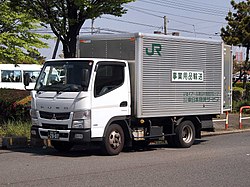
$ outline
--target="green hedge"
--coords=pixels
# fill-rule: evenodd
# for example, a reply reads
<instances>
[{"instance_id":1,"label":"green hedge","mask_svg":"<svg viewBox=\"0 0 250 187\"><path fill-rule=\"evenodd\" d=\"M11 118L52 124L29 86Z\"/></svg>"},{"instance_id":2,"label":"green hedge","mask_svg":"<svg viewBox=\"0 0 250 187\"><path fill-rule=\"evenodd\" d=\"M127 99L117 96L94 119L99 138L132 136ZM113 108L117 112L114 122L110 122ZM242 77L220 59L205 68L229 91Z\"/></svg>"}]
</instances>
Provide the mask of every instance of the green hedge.
<instances>
[{"instance_id":1,"label":"green hedge","mask_svg":"<svg viewBox=\"0 0 250 187\"><path fill-rule=\"evenodd\" d=\"M243 97L244 91L244 89L240 87L233 87L233 91L232 96L233 101L241 101Z\"/></svg>"},{"instance_id":2,"label":"green hedge","mask_svg":"<svg viewBox=\"0 0 250 187\"><path fill-rule=\"evenodd\" d=\"M246 85L246 89L244 91L246 92L243 93L244 95L243 94L244 100L250 100L250 82L247 82ZM243 82L237 82L235 85L235 87L242 88L243 88Z\"/></svg>"},{"instance_id":3,"label":"green hedge","mask_svg":"<svg viewBox=\"0 0 250 187\"><path fill-rule=\"evenodd\" d=\"M246 89L243 89L243 82L237 82L233 88L233 94L232 92L233 96L232 94L233 100L233 110L237 112L239 112L240 107L245 106L250 106L250 82L247 82L246 85Z\"/></svg>"},{"instance_id":4,"label":"green hedge","mask_svg":"<svg viewBox=\"0 0 250 187\"><path fill-rule=\"evenodd\" d=\"M3 123L9 121L26 121L30 120L29 112L30 106L30 100L31 100L30 96L30 92L25 90L7 89L0 89L0 123Z\"/></svg>"},{"instance_id":5,"label":"green hedge","mask_svg":"<svg viewBox=\"0 0 250 187\"><path fill-rule=\"evenodd\" d=\"M239 82L235 83L234 87L238 87L243 88L243 82Z\"/></svg>"},{"instance_id":6,"label":"green hedge","mask_svg":"<svg viewBox=\"0 0 250 187\"><path fill-rule=\"evenodd\" d=\"M233 112L239 112L241 107L244 106L250 106L250 101L244 100L242 101L233 101ZM245 112L249 113L248 109L247 111L245 110L244 110L244 114Z\"/></svg>"}]
</instances>

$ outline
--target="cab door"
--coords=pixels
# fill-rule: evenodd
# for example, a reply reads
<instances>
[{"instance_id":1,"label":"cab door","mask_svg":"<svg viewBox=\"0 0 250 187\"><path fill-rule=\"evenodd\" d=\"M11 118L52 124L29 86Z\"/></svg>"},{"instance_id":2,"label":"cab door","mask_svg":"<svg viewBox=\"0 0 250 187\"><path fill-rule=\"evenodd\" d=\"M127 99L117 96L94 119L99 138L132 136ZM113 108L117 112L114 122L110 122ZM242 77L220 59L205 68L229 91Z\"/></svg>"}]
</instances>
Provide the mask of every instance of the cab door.
<instances>
[{"instance_id":1,"label":"cab door","mask_svg":"<svg viewBox=\"0 0 250 187\"><path fill-rule=\"evenodd\" d=\"M92 119L92 127L91 131L92 137L103 137L104 130L109 121L115 118L126 117L124 116L130 115L130 86L128 74L128 68L126 62L117 62L103 61L98 63L97 64L95 70L95 76L93 90L91 117Z\"/></svg>"}]
</instances>

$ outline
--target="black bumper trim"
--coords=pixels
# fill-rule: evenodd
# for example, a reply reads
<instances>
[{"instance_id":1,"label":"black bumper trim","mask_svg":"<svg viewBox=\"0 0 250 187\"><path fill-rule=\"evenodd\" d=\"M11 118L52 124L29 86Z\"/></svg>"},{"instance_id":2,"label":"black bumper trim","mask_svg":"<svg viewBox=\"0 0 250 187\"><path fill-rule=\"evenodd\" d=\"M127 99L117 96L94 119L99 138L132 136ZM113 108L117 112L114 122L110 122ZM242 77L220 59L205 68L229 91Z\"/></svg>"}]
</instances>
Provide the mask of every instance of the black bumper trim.
<instances>
[{"instance_id":1,"label":"black bumper trim","mask_svg":"<svg viewBox=\"0 0 250 187\"><path fill-rule=\"evenodd\" d=\"M91 130L89 129L68 129L70 130L69 137L69 142L76 143L86 143L91 142ZM36 135L31 134L32 139L33 138L36 138L41 139L40 134L39 136L39 131L38 129L42 127L39 126L32 126L31 129L31 131L35 131L36 133ZM76 138L75 137L76 134L82 134L83 136L83 138L82 139Z\"/></svg>"}]
</instances>

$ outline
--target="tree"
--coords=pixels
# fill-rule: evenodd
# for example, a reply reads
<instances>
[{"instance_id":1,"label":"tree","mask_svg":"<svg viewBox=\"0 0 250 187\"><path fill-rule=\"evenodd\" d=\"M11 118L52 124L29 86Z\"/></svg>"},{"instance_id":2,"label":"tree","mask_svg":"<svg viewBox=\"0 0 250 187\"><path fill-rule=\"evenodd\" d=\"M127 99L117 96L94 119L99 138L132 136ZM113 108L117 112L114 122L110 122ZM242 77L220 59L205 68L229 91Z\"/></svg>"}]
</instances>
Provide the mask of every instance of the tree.
<instances>
[{"instance_id":1,"label":"tree","mask_svg":"<svg viewBox=\"0 0 250 187\"><path fill-rule=\"evenodd\" d=\"M41 41L40 38L47 39L51 37L47 35L40 35L30 31L37 28L38 28L37 21L29 16L28 12L23 12L17 11L15 12L11 10L9 2L10 1L2 0L0 2L0 63L37 63L36 59L29 54L35 54L40 56L40 54L37 50L37 48L41 48L49 46L46 43Z\"/></svg>"},{"instance_id":2,"label":"tree","mask_svg":"<svg viewBox=\"0 0 250 187\"><path fill-rule=\"evenodd\" d=\"M243 84L245 88L245 85L247 76L247 72L250 68L249 64L248 63L249 59L250 39L250 0L244 1L237 3L233 0L231 0L231 4L234 10L234 12L229 11L227 17L225 18L228 23L228 24L225 29L224 26L221 30L221 36L222 38L225 42L226 43L230 45L240 45L244 47L246 47L246 56L244 68L244 73L241 73L241 74L239 78L240 80L243 74L244 76L244 80ZM234 81L237 82L238 80Z\"/></svg>"},{"instance_id":3,"label":"tree","mask_svg":"<svg viewBox=\"0 0 250 187\"><path fill-rule=\"evenodd\" d=\"M116 16L122 16L127 11L121 6L125 3L131 2L135 0L11 0L14 6L12 7L22 7L27 10L31 11L31 14L36 18L40 20L44 23L49 25L53 32L60 40L62 42L64 55L66 57L76 57L76 51L77 37L79 33L82 26L87 19L93 19L99 17L104 14L108 14Z\"/></svg>"}]
</instances>

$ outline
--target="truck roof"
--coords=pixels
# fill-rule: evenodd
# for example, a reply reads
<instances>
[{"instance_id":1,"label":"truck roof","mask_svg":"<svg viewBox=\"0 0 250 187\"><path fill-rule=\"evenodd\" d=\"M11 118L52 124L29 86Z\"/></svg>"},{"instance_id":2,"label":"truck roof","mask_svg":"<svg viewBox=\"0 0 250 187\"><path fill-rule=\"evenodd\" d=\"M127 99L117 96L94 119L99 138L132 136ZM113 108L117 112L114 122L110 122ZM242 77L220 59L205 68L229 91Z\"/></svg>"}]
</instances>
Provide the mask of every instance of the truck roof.
<instances>
[{"instance_id":1,"label":"truck roof","mask_svg":"<svg viewBox=\"0 0 250 187\"><path fill-rule=\"evenodd\" d=\"M50 59L45 62L61 61L70 61L68 60L73 61L81 61L85 60L90 61L118 61L125 62L125 60L116 59L112 59L98 58L66 58L62 59Z\"/></svg>"},{"instance_id":2,"label":"truck roof","mask_svg":"<svg viewBox=\"0 0 250 187\"><path fill-rule=\"evenodd\" d=\"M203 38L188 37L180 36L176 36L160 34L155 34L136 32L138 33L134 33L116 34L107 34L89 35L81 35L79 38L80 42L87 42L87 40L95 40L95 39L99 40L104 39L102 40L109 39L113 39L138 38L148 37L151 38L166 38L170 39L172 38L175 40L182 40L180 41L186 40L199 41L211 43L221 43L222 41L223 40L218 40L207 38L209 39Z\"/></svg>"}]
</instances>

